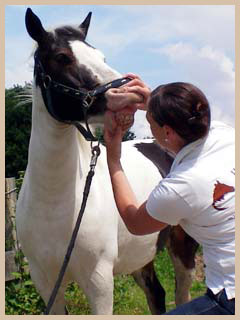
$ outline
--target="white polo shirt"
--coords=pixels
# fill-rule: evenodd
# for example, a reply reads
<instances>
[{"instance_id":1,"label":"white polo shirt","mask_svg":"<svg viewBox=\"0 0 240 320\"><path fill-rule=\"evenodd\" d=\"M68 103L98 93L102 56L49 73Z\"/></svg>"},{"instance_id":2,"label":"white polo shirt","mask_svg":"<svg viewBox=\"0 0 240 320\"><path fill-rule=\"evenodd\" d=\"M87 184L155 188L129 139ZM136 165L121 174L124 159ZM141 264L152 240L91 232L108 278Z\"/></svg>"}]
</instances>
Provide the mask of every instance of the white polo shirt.
<instances>
[{"instance_id":1,"label":"white polo shirt","mask_svg":"<svg viewBox=\"0 0 240 320\"><path fill-rule=\"evenodd\" d=\"M198 140L189 144L180 150L173 163L169 174L156 187L149 196L146 206L148 213L153 217L158 220L171 225L175 225L180 224L185 231L203 247L203 254L205 265L206 285L216 294L223 288L225 288L228 299L235 298L235 133L234 129L220 122L213 121L207 138Z\"/></svg>"}]
</instances>

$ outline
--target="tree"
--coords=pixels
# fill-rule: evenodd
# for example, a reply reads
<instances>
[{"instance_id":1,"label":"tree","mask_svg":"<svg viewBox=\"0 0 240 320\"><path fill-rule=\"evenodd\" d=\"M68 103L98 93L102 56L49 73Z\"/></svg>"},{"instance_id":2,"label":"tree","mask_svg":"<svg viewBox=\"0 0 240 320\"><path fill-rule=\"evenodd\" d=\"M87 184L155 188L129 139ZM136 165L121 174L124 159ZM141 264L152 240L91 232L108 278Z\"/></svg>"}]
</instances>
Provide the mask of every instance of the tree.
<instances>
[{"instance_id":1,"label":"tree","mask_svg":"<svg viewBox=\"0 0 240 320\"><path fill-rule=\"evenodd\" d=\"M134 140L136 137L136 135L129 129L124 135L122 141ZM95 136L100 140L100 142L104 144L103 130L100 128L96 128L95 132Z\"/></svg>"},{"instance_id":2,"label":"tree","mask_svg":"<svg viewBox=\"0 0 240 320\"><path fill-rule=\"evenodd\" d=\"M18 85L11 88L5 90L5 163L6 177L17 177L19 171L25 170L27 165L28 152L28 148L30 136L31 126L31 101L23 105L18 105L21 101L20 96L25 94L25 91L29 84L27 84L23 87Z\"/></svg>"}]
</instances>

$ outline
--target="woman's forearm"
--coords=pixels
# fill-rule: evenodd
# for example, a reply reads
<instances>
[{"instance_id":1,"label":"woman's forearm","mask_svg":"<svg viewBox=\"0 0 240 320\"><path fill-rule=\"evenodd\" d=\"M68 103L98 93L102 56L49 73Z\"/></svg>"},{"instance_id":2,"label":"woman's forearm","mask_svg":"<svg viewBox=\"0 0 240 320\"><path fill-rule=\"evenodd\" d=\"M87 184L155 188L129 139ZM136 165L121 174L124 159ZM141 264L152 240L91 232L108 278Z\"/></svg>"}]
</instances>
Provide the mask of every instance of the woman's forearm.
<instances>
[{"instance_id":1,"label":"woman's forearm","mask_svg":"<svg viewBox=\"0 0 240 320\"><path fill-rule=\"evenodd\" d=\"M117 162L108 160L108 164L110 176L111 177L112 187L116 204L119 212L123 220L130 232L132 232L135 227L136 222L135 222L138 209L139 205L136 198L134 193L124 172L122 167L120 161Z\"/></svg>"},{"instance_id":2,"label":"woman's forearm","mask_svg":"<svg viewBox=\"0 0 240 320\"><path fill-rule=\"evenodd\" d=\"M160 231L168 225L153 218L147 213L146 208L146 202L139 205L134 193L122 168L120 161L114 162L108 162L109 167L109 171L111 178L112 186L116 204L119 212L126 226L130 233L137 235L144 235L159 231Z\"/></svg>"}]
</instances>

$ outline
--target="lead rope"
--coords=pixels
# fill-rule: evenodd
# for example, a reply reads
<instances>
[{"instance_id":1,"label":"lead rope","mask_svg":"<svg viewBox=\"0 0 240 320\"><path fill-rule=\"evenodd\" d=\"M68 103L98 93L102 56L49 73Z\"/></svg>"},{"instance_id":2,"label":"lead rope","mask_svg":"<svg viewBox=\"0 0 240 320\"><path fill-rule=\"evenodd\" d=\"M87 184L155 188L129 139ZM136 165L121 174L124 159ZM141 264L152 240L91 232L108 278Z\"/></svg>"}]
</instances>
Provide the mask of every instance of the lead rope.
<instances>
[{"instance_id":1,"label":"lead rope","mask_svg":"<svg viewBox=\"0 0 240 320\"><path fill-rule=\"evenodd\" d=\"M70 242L68 246L66 254L56 282L53 290L49 299L44 315L48 315L54 302L56 297L66 270L68 264L71 256L72 251L74 247L76 238L80 227L81 222L86 205L88 196L90 189L92 179L94 175L98 157L100 154L100 149L99 144L100 142L98 140L98 144L99 145L93 146L91 141L91 143L92 155L90 165L90 169L87 176L85 185L83 193L83 198L81 207L78 216L72 235Z\"/></svg>"}]
</instances>

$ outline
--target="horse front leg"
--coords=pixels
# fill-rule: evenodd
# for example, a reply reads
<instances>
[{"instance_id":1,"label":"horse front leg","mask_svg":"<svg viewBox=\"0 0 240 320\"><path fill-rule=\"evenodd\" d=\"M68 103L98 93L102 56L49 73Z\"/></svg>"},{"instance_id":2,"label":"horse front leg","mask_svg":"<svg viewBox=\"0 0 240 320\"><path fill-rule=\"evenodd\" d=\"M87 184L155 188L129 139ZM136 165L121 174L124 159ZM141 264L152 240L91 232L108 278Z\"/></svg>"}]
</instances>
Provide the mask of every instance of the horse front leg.
<instances>
[{"instance_id":1,"label":"horse front leg","mask_svg":"<svg viewBox=\"0 0 240 320\"><path fill-rule=\"evenodd\" d=\"M114 285L113 268L113 264L107 261L98 261L94 269L89 268L89 269L85 268L81 271L81 275L75 276L75 279L85 294L89 303L91 310L91 314L98 315L111 315L113 312L113 295Z\"/></svg>"},{"instance_id":2,"label":"horse front leg","mask_svg":"<svg viewBox=\"0 0 240 320\"><path fill-rule=\"evenodd\" d=\"M57 274L54 275L56 276L51 277L50 272L50 270L44 271L37 265L36 264L29 261L29 266L30 274L31 278L34 283L37 290L44 301L46 306L47 304L55 284L55 283L51 280L56 278ZM65 291L67 285L65 281L63 281L57 295L54 303L50 311L51 316L52 315L64 315L66 314L66 310Z\"/></svg>"},{"instance_id":3,"label":"horse front leg","mask_svg":"<svg viewBox=\"0 0 240 320\"><path fill-rule=\"evenodd\" d=\"M192 238L178 225L171 228L171 232L166 245L174 267L175 273L175 300L176 306L190 301L191 300L190 289L191 287L195 269L195 262L194 258L199 244Z\"/></svg>"}]
</instances>

